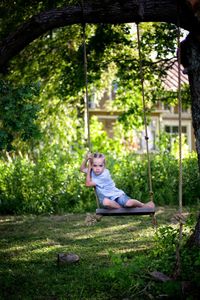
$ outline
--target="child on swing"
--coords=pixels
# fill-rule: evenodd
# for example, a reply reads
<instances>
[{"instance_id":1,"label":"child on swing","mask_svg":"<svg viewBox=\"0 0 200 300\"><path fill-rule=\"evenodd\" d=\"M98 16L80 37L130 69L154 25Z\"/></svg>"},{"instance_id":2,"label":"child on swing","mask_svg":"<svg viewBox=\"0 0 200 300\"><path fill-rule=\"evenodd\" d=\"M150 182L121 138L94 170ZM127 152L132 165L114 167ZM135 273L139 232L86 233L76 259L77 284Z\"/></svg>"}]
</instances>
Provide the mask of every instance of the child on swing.
<instances>
[{"instance_id":1,"label":"child on swing","mask_svg":"<svg viewBox=\"0 0 200 300\"><path fill-rule=\"evenodd\" d=\"M105 166L105 156L100 153L93 153L95 154L88 153L82 163L80 168L81 172L86 173L86 187L95 187L98 198L100 203L102 207L110 209L122 208L122 207L126 208L137 207L150 208L154 208L155 204L151 201L145 204L135 199L132 199L124 193L124 191L117 188L114 182L111 177L109 170Z\"/></svg>"}]
</instances>

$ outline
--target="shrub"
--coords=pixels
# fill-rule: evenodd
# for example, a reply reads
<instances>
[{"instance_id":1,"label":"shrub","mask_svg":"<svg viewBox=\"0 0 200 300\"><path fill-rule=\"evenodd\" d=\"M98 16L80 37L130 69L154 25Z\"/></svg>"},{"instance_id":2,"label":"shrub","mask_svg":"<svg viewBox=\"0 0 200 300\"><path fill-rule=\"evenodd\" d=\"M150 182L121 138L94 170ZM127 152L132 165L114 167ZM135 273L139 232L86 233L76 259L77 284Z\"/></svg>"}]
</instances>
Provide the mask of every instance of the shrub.
<instances>
[{"instance_id":1,"label":"shrub","mask_svg":"<svg viewBox=\"0 0 200 300\"><path fill-rule=\"evenodd\" d=\"M82 159L82 153L67 153L54 149L47 153L44 151L34 158L27 155L9 156L0 160L0 213L54 213L94 211L96 204L95 194L93 190L85 187L85 176L79 170ZM134 154L124 155L120 155L113 153L107 155L107 165L117 186L122 189L130 196L146 202L149 198L148 175L148 168L146 155L138 155ZM178 193L178 161L170 154L160 155L156 154L151 156L152 176L152 182L153 186L155 203L158 205L168 204L177 205ZM191 155L183 160L183 198L184 204L190 205L195 204L199 199L200 181L198 169L197 159L195 155Z\"/></svg>"},{"instance_id":2,"label":"shrub","mask_svg":"<svg viewBox=\"0 0 200 300\"><path fill-rule=\"evenodd\" d=\"M113 172L117 185L118 186L127 192L127 194L134 198L141 199L146 202L149 198L149 186L148 167L146 155L133 155L125 156L121 159L113 163L113 158L109 164L112 168L111 173ZM153 190L155 203L159 205L178 205L178 199L179 171L178 160L170 154L153 154L150 156L151 166L151 173ZM188 205L196 204L199 199L200 179L196 155L192 154L183 160L183 204Z\"/></svg>"},{"instance_id":3,"label":"shrub","mask_svg":"<svg viewBox=\"0 0 200 300\"><path fill-rule=\"evenodd\" d=\"M200 277L199 269L200 265L200 256L199 247L194 247L188 246L188 240L191 233L191 225L195 226L194 225L195 219L193 215L191 214L183 228L181 243L179 237L179 231L178 227L166 226L160 227L157 231L155 237L155 243L149 258L151 262L151 266L152 270L160 271L160 272L165 274L175 279L164 284L155 286L155 290L160 294L162 293L167 294L174 297L178 291L177 297L180 293L181 289L180 283L187 282L190 286L190 290L182 290L182 292L186 293L184 299L197 299L198 292L200 287L199 283ZM177 246L179 246L179 253L180 257L179 264L177 264L177 256L176 254ZM186 297L188 292L190 294L189 298ZM177 267L180 270L177 274ZM174 275L178 275L178 277L174 278Z\"/></svg>"}]
</instances>

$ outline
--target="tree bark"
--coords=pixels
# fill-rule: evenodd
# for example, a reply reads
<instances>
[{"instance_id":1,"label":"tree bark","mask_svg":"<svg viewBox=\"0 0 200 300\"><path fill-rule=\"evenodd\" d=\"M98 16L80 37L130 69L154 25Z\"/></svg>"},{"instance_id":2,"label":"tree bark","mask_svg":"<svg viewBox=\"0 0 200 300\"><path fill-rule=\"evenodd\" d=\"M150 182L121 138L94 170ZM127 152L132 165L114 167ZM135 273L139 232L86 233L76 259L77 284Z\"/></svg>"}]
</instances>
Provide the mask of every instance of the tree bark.
<instances>
[{"instance_id":1,"label":"tree bark","mask_svg":"<svg viewBox=\"0 0 200 300\"><path fill-rule=\"evenodd\" d=\"M114 0L84 0L83 5L74 6L70 6L60 9L54 9L46 11L32 17L23 24L14 32L0 42L0 70L4 71L10 59L16 55L30 43L37 38L52 29L79 23L122 23L137 22L141 21L146 22L158 22L177 23L177 16L179 12L181 26L189 31L200 31L200 26L191 9L185 4L187 0L179 0L180 4L180 9L177 8L177 1L171 0Z\"/></svg>"},{"instance_id":2,"label":"tree bark","mask_svg":"<svg viewBox=\"0 0 200 300\"><path fill-rule=\"evenodd\" d=\"M187 244L189 248L190 247L195 246L200 247L200 214L199 214L197 223L195 227L195 229L193 233L190 237Z\"/></svg>"},{"instance_id":3,"label":"tree bark","mask_svg":"<svg viewBox=\"0 0 200 300\"><path fill-rule=\"evenodd\" d=\"M184 53L182 53L182 60L184 60L184 66L187 70L189 80L191 96L191 100L192 120L196 142L196 148L198 159L199 171L200 169L200 34L195 30L187 36L186 40L182 42L182 46L180 51L184 50ZM194 245L200 248L200 213L195 228L195 229L188 242L188 245L192 246Z\"/></svg>"},{"instance_id":4,"label":"tree bark","mask_svg":"<svg viewBox=\"0 0 200 300\"><path fill-rule=\"evenodd\" d=\"M191 105L192 115L192 119L195 137L196 139L196 149L198 157L199 171L200 169L200 41L198 37L192 34L189 34L186 40L186 53L188 64L187 68L188 70L188 76L190 85L191 97L192 101Z\"/></svg>"}]
</instances>

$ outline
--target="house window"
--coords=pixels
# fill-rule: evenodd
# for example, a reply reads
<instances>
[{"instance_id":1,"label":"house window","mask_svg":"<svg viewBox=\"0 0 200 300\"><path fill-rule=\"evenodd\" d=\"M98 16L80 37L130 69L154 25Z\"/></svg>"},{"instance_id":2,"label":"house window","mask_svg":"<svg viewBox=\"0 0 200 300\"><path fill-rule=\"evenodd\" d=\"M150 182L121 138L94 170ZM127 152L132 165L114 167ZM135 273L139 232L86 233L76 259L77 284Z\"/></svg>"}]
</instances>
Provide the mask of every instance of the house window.
<instances>
[{"instance_id":1,"label":"house window","mask_svg":"<svg viewBox=\"0 0 200 300\"><path fill-rule=\"evenodd\" d=\"M171 106L169 104L165 103L163 105L163 109L166 111L170 111L171 110Z\"/></svg>"},{"instance_id":2,"label":"house window","mask_svg":"<svg viewBox=\"0 0 200 300\"><path fill-rule=\"evenodd\" d=\"M173 145L171 144L175 141L179 134L179 126L175 125L166 125L165 128L165 132L169 134L170 134L170 144ZM183 134L185 138L185 142L188 143L188 137L187 126L182 126L182 134Z\"/></svg>"},{"instance_id":3,"label":"house window","mask_svg":"<svg viewBox=\"0 0 200 300\"><path fill-rule=\"evenodd\" d=\"M118 87L118 83L114 81L113 81L110 92L110 95L109 100L114 100L115 99Z\"/></svg>"},{"instance_id":4,"label":"house window","mask_svg":"<svg viewBox=\"0 0 200 300\"><path fill-rule=\"evenodd\" d=\"M182 107L182 113L189 113L188 108Z\"/></svg>"},{"instance_id":5,"label":"house window","mask_svg":"<svg viewBox=\"0 0 200 300\"><path fill-rule=\"evenodd\" d=\"M89 108L92 109L96 108L96 95L94 90L91 94L90 96L89 94Z\"/></svg>"}]
</instances>

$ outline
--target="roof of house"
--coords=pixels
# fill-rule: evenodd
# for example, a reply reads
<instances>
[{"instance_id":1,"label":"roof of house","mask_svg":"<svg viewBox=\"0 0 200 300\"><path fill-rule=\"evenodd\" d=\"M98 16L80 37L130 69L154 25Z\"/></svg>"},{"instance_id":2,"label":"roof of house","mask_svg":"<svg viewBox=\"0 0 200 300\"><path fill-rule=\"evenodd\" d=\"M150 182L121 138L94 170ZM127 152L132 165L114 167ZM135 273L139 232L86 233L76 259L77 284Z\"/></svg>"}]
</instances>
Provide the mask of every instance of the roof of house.
<instances>
[{"instance_id":1,"label":"roof of house","mask_svg":"<svg viewBox=\"0 0 200 300\"><path fill-rule=\"evenodd\" d=\"M166 78L165 79L163 83L163 85L166 90L173 91L177 91L178 87L178 63L179 62L175 61L172 66L167 72ZM181 70L180 75L181 81L181 85L190 83L188 81L188 75L183 73L184 68L183 67L181 64Z\"/></svg>"}]
</instances>

